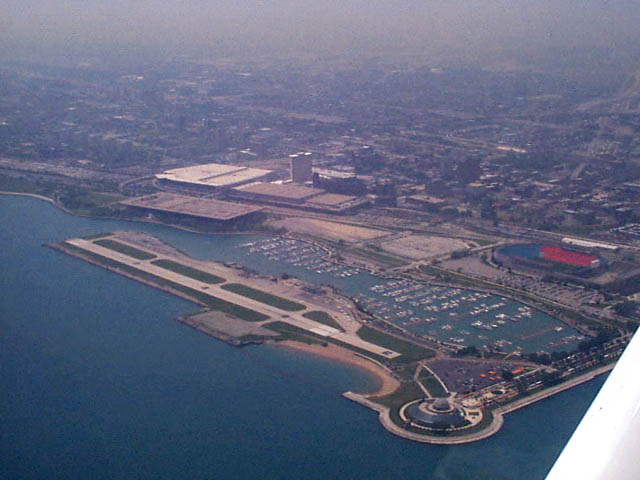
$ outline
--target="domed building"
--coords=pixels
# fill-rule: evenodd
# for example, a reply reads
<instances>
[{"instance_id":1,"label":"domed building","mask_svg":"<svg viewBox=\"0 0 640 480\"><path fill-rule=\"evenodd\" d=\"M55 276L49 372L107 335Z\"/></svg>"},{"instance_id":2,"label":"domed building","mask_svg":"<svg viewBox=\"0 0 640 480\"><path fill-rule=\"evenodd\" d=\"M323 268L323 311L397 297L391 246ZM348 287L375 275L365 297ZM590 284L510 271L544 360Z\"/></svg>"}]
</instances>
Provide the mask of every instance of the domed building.
<instances>
[{"instance_id":1,"label":"domed building","mask_svg":"<svg viewBox=\"0 0 640 480\"><path fill-rule=\"evenodd\" d=\"M445 398L430 398L409 403L402 408L400 413L403 419L419 426L435 430L442 430L454 428L459 428L468 425L469 421L465 417L465 413L462 407L457 406Z\"/></svg>"}]
</instances>

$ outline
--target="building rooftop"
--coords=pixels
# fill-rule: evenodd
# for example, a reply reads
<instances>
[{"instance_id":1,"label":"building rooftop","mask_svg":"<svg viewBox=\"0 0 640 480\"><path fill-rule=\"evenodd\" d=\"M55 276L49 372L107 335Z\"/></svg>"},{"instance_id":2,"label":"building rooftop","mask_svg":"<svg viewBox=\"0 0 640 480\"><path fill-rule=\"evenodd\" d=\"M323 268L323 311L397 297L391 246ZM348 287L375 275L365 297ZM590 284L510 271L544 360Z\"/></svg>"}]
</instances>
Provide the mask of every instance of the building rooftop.
<instances>
[{"instance_id":1,"label":"building rooftop","mask_svg":"<svg viewBox=\"0 0 640 480\"><path fill-rule=\"evenodd\" d=\"M169 170L157 175L158 178L164 178L179 181L193 182L198 181L204 182L209 179L243 169L246 167L213 163L212 163L210 164L206 164L180 168Z\"/></svg>"},{"instance_id":2,"label":"building rooftop","mask_svg":"<svg viewBox=\"0 0 640 480\"><path fill-rule=\"evenodd\" d=\"M170 181L217 187L232 186L261 178L273 172L269 170L222 164L212 163L169 170L160 174L156 174L156 178Z\"/></svg>"},{"instance_id":3,"label":"building rooftop","mask_svg":"<svg viewBox=\"0 0 640 480\"><path fill-rule=\"evenodd\" d=\"M445 399L429 399L424 401L411 404L406 410L407 417L414 422L420 425L436 429L441 429L461 427L465 424L465 418L461 411L453 406Z\"/></svg>"},{"instance_id":4,"label":"building rooftop","mask_svg":"<svg viewBox=\"0 0 640 480\"><path fill-rule=\"evenodd\" d=\"M412 195L408 197L408 198L417 202L425 203L430 204L436 205L444 203L447 203L447 200L435 197L429 195L419 194L415 194L417 195Z\"/></svg>"},{"instance_id":5,"label":"building rooftop","mask_svg":"<svg viewBox=\"0 0 640 480\"><path fill-rule=\"evenodd\" d=\"M247 168L216 177L212 180L215 185L222 186L231 186L261 178L271 173L271 170L252 168Z\"/></svg>"},{"instance_id":6,"label":"building rooftop","mask_svg":"<svg viewBox=\"0 0 640 480\"><path fill-rule=\"evenodd\" d=\"M328 169L318 168L313 168L313 172L319 175L333 178L346 179L351 179L357 176L355 172L341 171Z\"/></svg>"},{"instance_id":7,"label":"building rooftop","mask_svg":"<svg viewBox=\"0 0 640 480\"><path fill-rule=\"evenodd\" d=\"M259 182L237 187L235 190L242 192L260 195L275 197L283 199L298 200L303 200L319 194L323 193L323 190L317 189L296 184L280 184Z\"/></svg>"},{"instance_id":8,"label":"building rooftop","mask_svg":"<svg viewBox=\"0 0 640 480\"><path fill-rule=\"evenodd\" d=\"M310 199L309 198L309 203L327 206L338 206L345 203L350 202L358 198L354 196L330 193L325 194L317 195Z\"/></svg>"},{"instance_id":9,"label":"building rooftop","mask_svg":"<svg viewBox=\"0 0 640 480\"><path fill-rule=\"evenodd\" d=\"M261 208L213 199L199 198L169 193L161 192L150 195L126 200L121 202L124 205L159 211L188 215L216 220L229 220L258 211L263 210Z\"/></svg>"}]
</instances>

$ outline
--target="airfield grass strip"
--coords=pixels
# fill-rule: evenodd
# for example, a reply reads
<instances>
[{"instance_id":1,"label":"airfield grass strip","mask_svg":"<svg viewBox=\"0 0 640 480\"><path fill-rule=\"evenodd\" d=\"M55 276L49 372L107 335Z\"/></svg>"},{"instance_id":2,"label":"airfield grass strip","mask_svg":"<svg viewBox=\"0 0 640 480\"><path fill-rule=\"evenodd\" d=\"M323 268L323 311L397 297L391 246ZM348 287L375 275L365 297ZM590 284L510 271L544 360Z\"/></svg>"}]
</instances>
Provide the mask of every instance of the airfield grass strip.
<instances>
[{"instance_id":1,"label":"airfield grass strip","mask_svg":"<svg viewBox=\"0 0 640 480\"><path fill-rule=\"evenodd\" d=\"M149 260L157 257L156 256L147 252L113 240L111 239L102 239L92 242L95 244L103 247L123 254L136 259L141 260Z\"/></svg>"},{"instance_id":2,"label":"airfield grass strip","mask_svg":"<svg viewBox=\"0 0 640 480\"><path fill-rule=\"evenodd\" d=\"M94 240L104 238L113 235L113 233L111 232L101 232L103 233L98 233L81 237L84 240Z\"/></svg>"},{"instance_id":3,"label":"airfield grass strip","mask_svg":"<svg viewBox=\"0 0 640 480\"><path fill-rule=\"evenodd\" d=\"M310 344L322 344L327 341L311 332L281 321L275 321L263 325L264 327L280 334L282 340L292 340Z\"/></svg>"},{"instance_id":4,"label":"airfield grass strip","mask_svg":"<svg viewBox=\"0 0 640 480\"><path fill-rule=\"evenodd\" d=\"M369 342L400 353L401 357L394 359L399 362L412 362L432 357L436 354L434 351L418 345L409 342L377 330L367 326L363 326L357 331L357 335L362 339Z\"/></svg>"},{"instance_id":5,"label":"airfield grass strip","mask_svg":"<svg viewBox=\"0 0 640 480\"><path fill-rule=\"evenodd\" d=\"M325 345L331 343L337 346L344 348L367 358L376 360L381 363L390 362L394 362L396 359L388 359L384 357L354 346L331 337L325 337L287 323L282 321L275 321L262 325L282 335L282 340L292 340L310 344L320 344Z\"/></svg>"},{"instance_id":6,"label":"airfield grass strip","mask_svg":"<svg viewBox=\"0 0 640 480\"><path fill-rule=\"evenodd\" d=\"M337 329L344 332L344 330L337 321L333 319L330 315L323 311L310 311L312 312L307 312L303 314L304 317L309 319Z\"/></svg>"},{"instance_id":7,"label":"airfield grass strip","mask_svg":"<svg viewBox=\"0 0 640 480\"><path fill-rule=\"evenodd\" d=\"M290 312L303 310L307 307L303 305L278 296L273 295L241 284L233 283L221 286L220 288L274 307L286 311L290 311Z\"/></svg>"},{"instance_id":8,"label":"airfield grass strip","mask_svg":"<svg viewBox=\"0 0 640 480\"><path fill-rule=\"evenodd\" d=\"M224 282L225 279L201 270L193 268L171 260L165 259L160 259L150 262L154 265L181 275L209 284L216 284Z\"/></svg>"},{"instance_id":9,"label":"airfield grass strip","mask_svg":"<svg viewBox=\"0 0 640 480\"><path fill-rule=\"evenodd\" d=\"M64 247L71 251L75 251L101 265L122 271L142 280L145 280L160 287L167 287L185 294L196 301L214 310L221 311L240 319L253 322L268 320L270 317L261 313L233 303L212 296L205 293L168 280L130 266L102 256L67 243L63 243Z\"/></svg>"}]
</instances>

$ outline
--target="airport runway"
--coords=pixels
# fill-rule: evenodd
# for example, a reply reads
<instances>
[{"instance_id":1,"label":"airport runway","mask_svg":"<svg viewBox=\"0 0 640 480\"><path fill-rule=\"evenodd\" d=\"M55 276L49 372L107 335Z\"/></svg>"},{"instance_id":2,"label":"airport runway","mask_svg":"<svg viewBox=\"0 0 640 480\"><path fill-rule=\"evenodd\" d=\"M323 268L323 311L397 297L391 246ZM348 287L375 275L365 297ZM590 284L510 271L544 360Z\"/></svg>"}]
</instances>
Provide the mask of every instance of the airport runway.
<instances>
[{"instance_id":1,"label":"airport runway","mask_svg":"<svg viewBox=\"0 0 640 480\"><path fill-rule=\"evenodd\" d=\"M220 288L225 283L215 284L209 284L162 268L150 263L162 259L166 259L202 270L223 278L229 283L240 283L253 287L252 283L250 278L239 276L233 269L215 265L211 262L200 262L192 259L188 261L182 258L174 258L145 248L137 244L129 243L117 237L117 241L148 252L156 256L151 260L139 260L96 244L89 240L83 239L71 239L66 241L71 245L164 279L198 291L203 294L251 309L269 316L271 321L282 321L320 336L332 338L380 356L391 359L401 354L363 340L354 333L342 332L334 328L309 319L301 315L306 311L325 310L325 308L296 299L295 302L305 305L305 310L297 312L290 312Z\"/></svg>"}]
</instances>

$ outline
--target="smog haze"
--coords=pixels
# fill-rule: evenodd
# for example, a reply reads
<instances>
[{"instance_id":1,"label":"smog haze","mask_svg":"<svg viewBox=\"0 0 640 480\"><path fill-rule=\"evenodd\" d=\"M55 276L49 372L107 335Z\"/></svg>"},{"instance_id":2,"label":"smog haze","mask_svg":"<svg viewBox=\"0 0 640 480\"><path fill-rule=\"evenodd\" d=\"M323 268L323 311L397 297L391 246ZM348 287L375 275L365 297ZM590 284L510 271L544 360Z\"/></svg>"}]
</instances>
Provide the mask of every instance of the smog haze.
<instances>
[{"instance_id":1,"label":"smog haze","mask_svg":"<svg viewBox=\"0 0 640 480\"><path fill-rule=\"evenodd\" d=\"M161 54L204 52L235 56L274 56L354 54L371 55L463 52L472 55L508 48L592 48L619 49L637 43L639 35L640 11L634 1L563 1L464 1L354 0L317 2L309 0L237 1L170 1L147 0L133 1L59 0L8 0L3 9L0 38L4 51L67 55L80 55L99 51L124 52L154 52Z\"/></svg>"}]
</instances>

